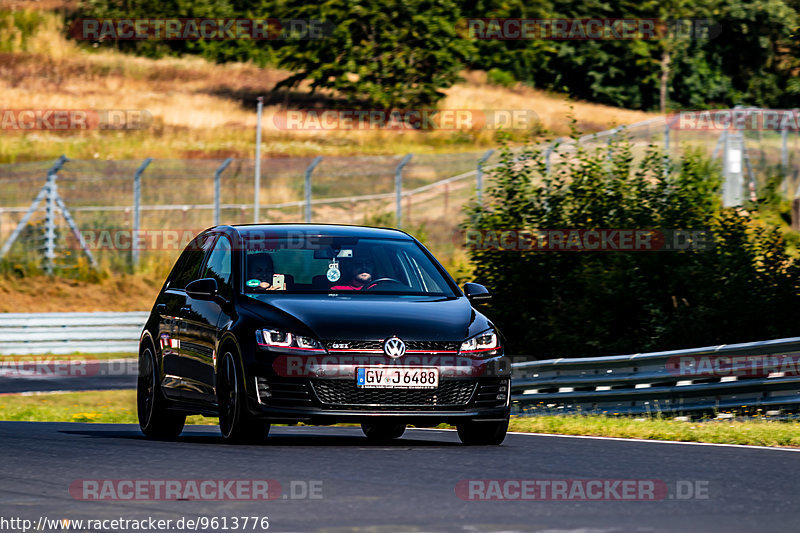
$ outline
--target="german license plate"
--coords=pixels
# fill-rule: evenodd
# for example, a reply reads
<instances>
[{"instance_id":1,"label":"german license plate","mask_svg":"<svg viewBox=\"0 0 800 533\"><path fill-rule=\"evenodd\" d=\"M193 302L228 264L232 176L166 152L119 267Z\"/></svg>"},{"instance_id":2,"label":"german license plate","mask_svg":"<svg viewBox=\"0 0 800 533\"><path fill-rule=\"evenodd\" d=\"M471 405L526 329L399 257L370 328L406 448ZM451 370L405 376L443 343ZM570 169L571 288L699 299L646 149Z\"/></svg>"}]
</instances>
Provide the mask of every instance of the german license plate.
<instances>
[{"instance_id":1,"label":"german license plate","mask_svg":"<svg viewBox=\"0 0 800 533\"><path fill-rule=\"evenodd\" d=\"M438 387L439 375L439 369L435 368L413 367L396 367L377 366L373 367L357 367L356 372L357 388L394 388L417 389L434 389Z\"/></svg>"}]
</instances>

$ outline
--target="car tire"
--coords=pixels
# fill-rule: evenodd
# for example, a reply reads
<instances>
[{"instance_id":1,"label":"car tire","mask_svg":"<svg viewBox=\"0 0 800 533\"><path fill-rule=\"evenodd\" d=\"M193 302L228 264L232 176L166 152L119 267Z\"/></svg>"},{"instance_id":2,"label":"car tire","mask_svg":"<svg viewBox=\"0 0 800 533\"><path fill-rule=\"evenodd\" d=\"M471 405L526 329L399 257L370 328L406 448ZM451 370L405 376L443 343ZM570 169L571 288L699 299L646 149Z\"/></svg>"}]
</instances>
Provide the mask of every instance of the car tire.
<instances>
[{"instance_id":1,"label":"car tire","mask_svg":"<svg viewBox=\"0 0 800 533\"><path fill-rule=\"evenodd\" d=\"M406 429L406 424L398 422L383 420L378 420L374 421L368 421L361 424L362 430L367 438L371 441L380 442L384 442L399 438L403 435Z\"/></svg>"},{"instance_id":2,"label":"car tire","mask_svg":"<svg viewBox=\"0 0 800 533\"><path fill-rule=\"evenodd\" d=\"M219 427L225 441L232 443L258 443L264 441L267 437L271 427L268 422L248 416L246 405L246 394L240 369L232 352L226 351L221 360L217 375L217 400L219 411Z\"/></svg>"},{"instance_id":3,"label":"car tire","mask_svg":"<svg viewBox=\"0 0 800 533\"><path fill-rule=\"evenodd\" d=\"M146 437L153 439L171 440L177 438L184 428L186 416L171 412L167 409L166 400L163 395L158 377L158 368L153 346L148 343L140 350L139 361L139 375L137 381L137 414L141 430Z\"/></svg>"},{"instance_id":4,"label":"car tire","mask_svg":"<svg viewBox=\"0 0 800 533\"><path fill-rule=\"evenodd\" d=\"M507 433L509 422L509 417L503 421L497 422L483 422L469 421L457 425L457 432L462 443L466 445L500 445L504 440Z\"/></svg>"}]
</instances>

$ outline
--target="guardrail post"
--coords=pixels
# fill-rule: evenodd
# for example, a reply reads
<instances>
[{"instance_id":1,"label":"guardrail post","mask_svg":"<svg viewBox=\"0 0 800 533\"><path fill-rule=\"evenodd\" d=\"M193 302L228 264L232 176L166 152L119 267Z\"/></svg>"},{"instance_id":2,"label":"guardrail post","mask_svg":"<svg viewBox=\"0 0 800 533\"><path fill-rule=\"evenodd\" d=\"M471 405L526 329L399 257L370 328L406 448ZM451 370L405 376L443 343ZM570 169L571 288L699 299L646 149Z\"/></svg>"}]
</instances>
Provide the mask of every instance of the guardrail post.
<instances>
[{"instance_id":1,"label":"guardrail post","mask_svg":"<svg viewBox=\"0 0 800 533\"><path fill-rule=\"evenodd\" d=\"M312 207L311 202L312 198L311 183L311 176L313 171L320 162L322 158L321 156L317 156L307 168L305 172L305 182L304 186L305 200L305 216L304 218L306 223L310 223L312 219Z\"/></svg>"},{"instance_id":2,"label":"guardrail post","mask_svg":"<svg viewBox=\"0 0 800 533\"><path fill-rule=\"evenodd\" d=\"M477 165L476 178L476 191L478 204L482 206L483 179L483 165L489 158L494 153L494 149L489 149L478 161Z\"/></svg>"},{"instance_id":3,"label":"guardrail post","mask_svg":"<svg viewBox=\"0 0 800 533\"><path fill-rule=\"evenodd\" d=\"M400 161L395 170L395 184L396 206L396 224L397 228L402 228L402 170L408 163L414 154L408 154Z\"/></svg>"},{"instance_id":4,"label":"guardrail post","mask_svg":"<svg viewBox=\"0 0 800 533\"><path fill-rule=\"evenodd\" d=\"M221 174L230 164L232 162L232 158L228 158L216 169L214 176L214 225L216 226L220 224L221 187Z\"/></svg>"},{"instance_id":5,"label":"guardrail post","mask_svg":"<svg viewBox=\"0 0 800 533\"><path fill-rule=\"evenodd\" d=\"M134 195L133 218L133 229L131 241L131 256L132 266L135 270L139 263L139 251L137 243L140 229L140 215L141 193L141 175L151 162L153 158L147 158L136 171L134 177Z\"/></svg>"}]
</instances>

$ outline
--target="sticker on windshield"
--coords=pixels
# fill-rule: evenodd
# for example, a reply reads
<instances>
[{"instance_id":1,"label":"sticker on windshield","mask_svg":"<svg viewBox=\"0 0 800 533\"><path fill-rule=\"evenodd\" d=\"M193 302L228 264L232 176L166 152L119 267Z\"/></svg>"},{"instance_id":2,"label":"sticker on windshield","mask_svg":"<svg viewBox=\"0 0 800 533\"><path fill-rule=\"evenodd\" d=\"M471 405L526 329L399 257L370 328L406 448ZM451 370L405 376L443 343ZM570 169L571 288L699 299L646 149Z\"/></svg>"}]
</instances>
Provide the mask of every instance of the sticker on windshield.
<instances>
[{"instance_id":1,"label":"sticker on windshield","mask_svg":"<svg viewBox=\"0 0 800 533\"><path fill-rule=\"evenodd\" d=\"M257 279L251 279L246 281L246 283L248 287L257 287L260 285L261 281Z\"/></svg>"},{"instance_id":2,"label":"sticker on windshield","mask_svg":"<svg viewBox=\"0 0 800 533\"><path fill-rule=\"evenodd\" d=\"M334 261L329 264L329 268L327 272L327 278L329 282L335 282L339 280L341 276L341 273L339 269L338 262L334 260Z\"/></svg>"}]
</instances>

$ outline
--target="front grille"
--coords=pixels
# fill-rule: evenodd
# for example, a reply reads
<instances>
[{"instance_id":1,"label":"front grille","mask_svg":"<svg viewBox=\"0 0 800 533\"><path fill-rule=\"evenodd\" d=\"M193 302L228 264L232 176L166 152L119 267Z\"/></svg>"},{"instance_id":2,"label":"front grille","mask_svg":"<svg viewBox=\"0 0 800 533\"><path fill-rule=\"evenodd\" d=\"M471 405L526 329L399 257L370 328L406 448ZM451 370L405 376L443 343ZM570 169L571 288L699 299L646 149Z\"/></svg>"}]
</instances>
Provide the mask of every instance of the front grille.
<instances>
[{"instance_id":1,"label":"front grille","mask_svg":"<svg viewBox=\"0 0 800 533\"><path fill-rule=\"evenodd\" d=\"M328 349L334 349L333 344L342 345L347 345L346 349L353 350L383 350L383 342L378 340L376 341L329 341L325 343Z\"/></svg>"},{"instance_id":2,"label":"front grille","mask_svg":"<svg viewBox=\"0 0 800 533\"><path fill-rule=\"evenodd\" d=\"M291 407L306 406L312 404L309 392L308 383L306 379L293 380L257 377L256 384L260 403L270 405Z\"/></svg>"},{"instance_id":3,"label":"front grille","mask_svg":"<svg viewBox=\"0 0 800 533\"><path fill-rule=\"evenodd\" d=\"M457 351L460 347L460 343L455 341L415 341L404 341L406 345L406 350L417 351L435 352L442 351ZM347 345L347 350L362 350L366 351L373 350L383 350L383 340L362 340L350 341L337 340L324 342L328 349L337 349L332 345Z\"/></svg>"},{"instance_id":4,"label":"front grille","mask_svg":"<svg viewBox=\"0 0 800 533\"><path fill-rule=\"evenodd\" d=\"M406 344L408 350L423 351L458 351L460 347L460 342L432 341L408 341Z\"/></svg>"},{"instance_id":5,"label":"front grille","mask_svg":"<svg viewBox=\"0 0 800 533\"><path fill-rule=\"evenodd\" d=\"M372 408L379 408L390 409L396 407L430 408L447 406L452 407L462 407L468 404L476 387L476 382L471 380L459 380L441 381L437 389L398 389L358 388L354 380L312 380L312 387L319 401L326 406L368 406Z\"/></svg>"}]
</instances>

